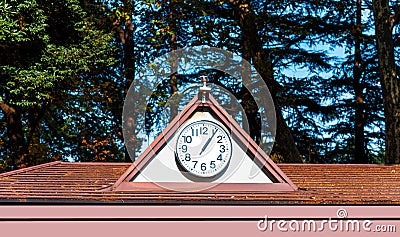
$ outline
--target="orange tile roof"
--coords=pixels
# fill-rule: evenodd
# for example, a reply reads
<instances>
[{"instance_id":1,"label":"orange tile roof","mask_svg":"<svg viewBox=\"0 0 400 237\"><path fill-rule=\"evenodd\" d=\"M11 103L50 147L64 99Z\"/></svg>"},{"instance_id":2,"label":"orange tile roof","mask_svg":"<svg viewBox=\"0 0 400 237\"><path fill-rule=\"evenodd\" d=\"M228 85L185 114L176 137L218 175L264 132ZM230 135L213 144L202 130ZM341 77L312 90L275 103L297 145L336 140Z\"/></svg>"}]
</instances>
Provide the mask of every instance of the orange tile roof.
<instances>
[{"instance_id":1,"label":"orange tile roof","mask_svg":"<svg viewBox=\"0 0 400 237\"><path fill-rule=\"evenodd\" d=\"M299 187L298 191L274 193L227 193L221 194L199 193L140 193L132 191L107 191L131 164L127 163L83 163L53 162L46 164L0 174L0 202L51 202L56 203L63 202L107 202L161 204L245 204L283 205L294 204L302 205L329 204L400 204L400 165L321 165L299 164L278 164L279 168Z\"/></svg>"}]
</instances>

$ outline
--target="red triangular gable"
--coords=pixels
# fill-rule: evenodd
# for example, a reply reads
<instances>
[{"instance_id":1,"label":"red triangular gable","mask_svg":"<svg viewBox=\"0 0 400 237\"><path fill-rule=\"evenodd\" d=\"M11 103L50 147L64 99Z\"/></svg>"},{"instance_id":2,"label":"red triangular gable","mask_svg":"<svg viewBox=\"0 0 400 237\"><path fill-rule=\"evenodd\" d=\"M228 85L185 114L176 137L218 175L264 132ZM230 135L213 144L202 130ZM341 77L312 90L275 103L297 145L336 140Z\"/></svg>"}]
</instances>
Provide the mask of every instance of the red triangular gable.
<instances>
[{"instance_id":1,"label":"red triangular gable","mask_svg":"<svg viewBox=\"0 0 400 237\"><path fill-rule=\"evenodd\" d=\"M163 131L137 159L133 163L112 187L112 190L122 191L126 190L130 190L146 192L173 192L173 190L162 188L166 186L171 187L177 186L181 190L187 186L187 190L193 190L193 186L197 186L199 190L205 187L206 189L199 192L210 192L214 193L225 192L235 193L236 192L273 192L292 191L297 190L297 186L293 184L290 180L269 157L251 138L246 132L219 104L209 93L206 100L202 99L201 92L186 105L186 106L170 123ZM151 182L131 182L152 160L173 136L177 132L181 125L200 109L202 110L206 109L217 117L221 123L231 130L231 134L239 145L253 160L273 183L220 183L212 187L207 189L208 184L199 182L182 182L170 183L161 186Z\"/></svg>"}]
</instances>

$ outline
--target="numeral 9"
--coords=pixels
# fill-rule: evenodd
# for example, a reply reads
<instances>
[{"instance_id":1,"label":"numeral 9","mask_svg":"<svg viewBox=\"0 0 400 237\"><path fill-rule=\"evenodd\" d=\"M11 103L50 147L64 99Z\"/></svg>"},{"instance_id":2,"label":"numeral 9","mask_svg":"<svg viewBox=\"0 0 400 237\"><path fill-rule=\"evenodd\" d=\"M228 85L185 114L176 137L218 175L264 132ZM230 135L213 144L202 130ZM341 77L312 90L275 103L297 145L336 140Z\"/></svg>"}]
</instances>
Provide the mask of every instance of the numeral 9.
<instances>
[{"instance_id":1,"label":"numeral 9","mask_svg":"<svg viewBox=\"0 0 400 237\"><path fill-rule=\"evenodd\" d=\"M183 153L187 152L187 145L182 145L181 150L182 148L182 152L185 152Z\"/></svg>"}]
</instances>

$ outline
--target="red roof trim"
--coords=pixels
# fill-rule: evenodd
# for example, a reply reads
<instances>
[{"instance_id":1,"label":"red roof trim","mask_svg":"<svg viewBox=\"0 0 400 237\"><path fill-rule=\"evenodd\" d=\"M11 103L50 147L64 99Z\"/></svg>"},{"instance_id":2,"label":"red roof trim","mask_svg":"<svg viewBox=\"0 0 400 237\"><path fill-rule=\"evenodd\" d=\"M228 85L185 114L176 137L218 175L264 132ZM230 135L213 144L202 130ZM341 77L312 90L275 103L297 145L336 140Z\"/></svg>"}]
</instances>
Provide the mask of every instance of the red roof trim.
<instances>
[{"instance_id":1,"label":"red roof trim","mask_svg":"<svg viewBox=\"0 0 400 237\"><path fill-rule=\"evenodd\" d=\"M145 182L124 182L120 184L118 191L128 190L138 192L163 192L172 193L176 192L163 187L169 187L178 190L188 190L188 192L193 192L194 189L202 190L201 193L250 193L275 193L293 191L293 189L291 185L287 183L222 183L216 184L211 188L209 183L196 183L168 182L161 182L157 183Z\"/></svg>"}]
</instances>

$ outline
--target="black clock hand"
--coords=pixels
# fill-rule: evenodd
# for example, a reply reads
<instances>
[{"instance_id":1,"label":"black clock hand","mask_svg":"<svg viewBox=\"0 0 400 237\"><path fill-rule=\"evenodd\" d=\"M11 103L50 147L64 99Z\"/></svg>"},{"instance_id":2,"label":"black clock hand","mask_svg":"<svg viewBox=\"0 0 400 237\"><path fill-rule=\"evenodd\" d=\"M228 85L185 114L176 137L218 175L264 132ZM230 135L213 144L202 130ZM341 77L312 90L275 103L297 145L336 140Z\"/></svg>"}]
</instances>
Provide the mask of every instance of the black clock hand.
<instances>
[{"instance_id":1,"label":"black clock hand","mask_svg":"<svg viewBox=\"0 0 400 237\"><path fill-rule=\"evenodd\" d=\"M213 130L213 134L212 135L207 141L202 148L199 154L199 156L203 153L209 144L216 133L216 130Z\"/></svg>"}]
</instances>

